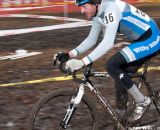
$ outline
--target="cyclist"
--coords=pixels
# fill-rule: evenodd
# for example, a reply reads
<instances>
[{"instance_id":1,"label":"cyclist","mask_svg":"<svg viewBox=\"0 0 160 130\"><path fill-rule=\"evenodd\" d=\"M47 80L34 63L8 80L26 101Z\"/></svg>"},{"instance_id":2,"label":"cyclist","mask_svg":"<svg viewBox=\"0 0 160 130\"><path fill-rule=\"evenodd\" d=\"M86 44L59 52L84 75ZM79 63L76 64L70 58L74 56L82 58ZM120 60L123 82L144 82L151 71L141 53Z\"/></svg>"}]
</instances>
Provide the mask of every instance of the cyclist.
<instances>
[{"instance_id":1,"label":"cyclist","mask_svg":"<svg viewBox=\"0 0 160 130\"><path fill-rule=\"evenodd\" d=\"M126 102L128 97L127 92L131 95L136 102L134 111L129 118L129 122L133 123L139 120L149 107L152 102L150 97L143 95L139 90L136 85L128 75L127 72L132 67L131 71L135 71L147 60L158 52L160 51L160 33L159 29L153 19L151 18L145 13L130 4L120 0L103 0L102 2L99 0L75 0L76 5L81 6L81 13L84 13L88 19L92 19L93 22L91 30L88 36L79 46L67 53L58 53L54 56L61 62L66 62L66 68L72 71L78 70L87 65L93 62L105 54L113 47L115 39L117 32L123 33L131 42L130 44L114 55L109 59L105 66L105 67L108 72L114 79L116 83L117 92L117 106L121 113L123 111L126 109ZM75 57L84 52L85 52L95 45L98 37L103 27L105 27L105 31L103 39L95 49L91 53L80 60L76 59L69 59ZM123 104L119 106L118 104Z\"/></svg>"}]
</instances>

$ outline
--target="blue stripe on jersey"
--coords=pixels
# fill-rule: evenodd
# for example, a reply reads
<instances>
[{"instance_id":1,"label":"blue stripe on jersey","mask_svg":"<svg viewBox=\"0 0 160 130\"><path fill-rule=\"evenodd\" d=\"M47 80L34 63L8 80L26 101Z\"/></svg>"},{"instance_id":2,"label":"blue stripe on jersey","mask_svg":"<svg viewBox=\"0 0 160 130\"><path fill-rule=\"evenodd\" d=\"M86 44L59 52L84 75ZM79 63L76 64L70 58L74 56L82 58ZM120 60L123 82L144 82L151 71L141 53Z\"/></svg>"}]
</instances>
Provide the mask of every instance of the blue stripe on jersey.
<instances>
[{"instance_id":1,"label":"blue stripe on jersey","mask_svg":"<svg viewBox=\"0 0 160 130\"><path fill-rule=\"evenodd\" d=\"M126 62L131 62L137 60L141 58L143 58L154 53L159 50L160 50L160 33L159 29L153 20L152 20L148 23L151 25L152 35L150 38L145 41L140 42L136 42L131 44L123 49L121 51L123 55L126 59L127 61L129 57L132 57L130 56L133 55L136 57L131 59L129 59L131 60ZM130 53L132 52L132 54ZM126 58L127 56L128 58ZM126 54L123 54L124 53Z\"/></svg>"},{"instance_id":2,"label":"blue stripe on jersey","mask_svg":"<svg viewBox=\"0 0 160 130\"><path fill-rule=\"evenodd\" d=\"M90 62L93 62L91 58L88 56L86 56Z\"/></svg>"},{"instance_id":3,"label":"blue stripe on jersey","mask_svg":"<svg viewBox=\"0 0 160 130\"><path fill-rule=\"evenodd\" d=\"M120 22L127 26L133 30L133 32L135 32L140 35L141 35L147 30L144 30L133 23L130 22L126 20L122 19Z\"/></svg>"},{"instance_id":4,"label":"blue stripe on jersey","mask_svg":"<svg viewBox=\"0 0 160 130\"><path fill-rule=\"evenodd\" d=\"M159 43L160 37L158 36L156 37L152 37L151 39L144 42L138 42L130 45L129 47L132 51L134 54L137 60L138 59L139 59L147 56L151 54L152 54L160 49L160 41Z\"/></svg>"},{"instance_id":5,"label":"blue stripe on jersey","mask_svg":"<svg viewBox=\"0 0 160 130\"><path fill-rule=\"evenodd\" d=\"M78 50L78 49L75 48L76 51L78 55L80 54Z\"/></svg>"},{"instance_id":6,"label":"blue stripe on jersey","mask_svg":"<svg viewBox=\"0 0 160 130\"><path fill-rule=\"evenodd\" d=\"M160 32L159 28L155 22L155 21L151 19L151 21L149 23L153 32L153 35L157 35L157 34L157 32L160 37ZM155 31L156 33L154 33Z\"/></svg>"},{"instance_id":7,"label":"blue stripe on jersey","mask_svg":"<svg viewBox=\"0 0 160 130\"><path fill-rule=\"evenodd\" d=\"M142 24L148 25L150 28L150 22L148 22L141 18L135 15L134 15L130 12L123 12L122 14L122 18L120 22L121 22L130 28L138 34L141 35L147 30L144 28L140 27L134 23L130 22L131 21L124 19L128 17L129 17L137 20L141 22L142 22Z\"/></svg>"},{"instance_id":8,"label":"blue stripe on jersey","mask_svg":"<svg viewBox=\"0 0 160 130\"><path fill-rule=\"evenodd\" d=\"M122 17L125 17L130 16L135 18L141 21L146 24L147 24L149 23L145 20L135 15L130 12L123 12L122 15Z\"/></svg>"}]
</instances>

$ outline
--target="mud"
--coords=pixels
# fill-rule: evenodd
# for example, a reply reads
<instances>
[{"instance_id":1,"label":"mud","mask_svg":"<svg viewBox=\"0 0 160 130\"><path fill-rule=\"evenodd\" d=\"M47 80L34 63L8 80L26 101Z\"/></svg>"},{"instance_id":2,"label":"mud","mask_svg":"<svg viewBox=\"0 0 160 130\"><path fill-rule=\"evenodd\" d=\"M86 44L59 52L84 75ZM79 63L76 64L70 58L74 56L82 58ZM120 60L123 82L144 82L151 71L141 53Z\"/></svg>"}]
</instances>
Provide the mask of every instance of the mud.
<instances>
[{"instance_id":1,"label":"mud","mask_svg":"<svg viewBox=\"0 0 160 130\"><path fill-rule=\"evenodd\" d=\"M41 79L51 77L62 76L66 76L58 71L54 71L52 67L52 62L53 54L57 52L62 51L66 52L77 46L89 33L90 27L82 27L80 28L65 29L57 30L17 35L13 36L1 37L0 40L0 55L6 55L12 53L18 49L25 49L29 51L39 51L43 52L43 54L26 58L14 60L10 60L0 61L0 84L18 82L37 79ZM31 110L33 106L38 100L40 98L46 94L58 88L65 87L66 89L69 87L77 87L73 81L62 81L58 82L49 82L45 83L33 84L18 85L7 87L0 87L0 130L26 130L26 121ZM4 29L23 28L50 25L63 23L67 21L45 20L34 19L20 18L1 18L0 24L0 28ZM111 79L95 79L94 81L98 86L98 87L110 100L114 105L115 100L114 87L112 86L113 82ZM160 21L159 12L160 4L146 5L148 6L142 5L140 7L151 15L156 21L160 28ZM107 54L99 60L94 64L94 69L104 71L103 67L105 63L112 55L123 47L113 49ZM159 81L160 77L160 71L153 71L148 73L148 78L150 83L158 88L160 85ZM151 60L151 66L160 66L160 55ZM54 15L62 16L62 13L49 13L38 11L32 11L28 13L37 14L41 14ZM70 13L69 17L83 18L83 16L78 13ZM102 122L105 122L106 118L105 116L100 118ZM123 41L121 40L116 40L116 43ZM99 42L102 38L102 33L99 40ZM85 54L81 56L82 58Z\"/></svg>"}]
</instances>

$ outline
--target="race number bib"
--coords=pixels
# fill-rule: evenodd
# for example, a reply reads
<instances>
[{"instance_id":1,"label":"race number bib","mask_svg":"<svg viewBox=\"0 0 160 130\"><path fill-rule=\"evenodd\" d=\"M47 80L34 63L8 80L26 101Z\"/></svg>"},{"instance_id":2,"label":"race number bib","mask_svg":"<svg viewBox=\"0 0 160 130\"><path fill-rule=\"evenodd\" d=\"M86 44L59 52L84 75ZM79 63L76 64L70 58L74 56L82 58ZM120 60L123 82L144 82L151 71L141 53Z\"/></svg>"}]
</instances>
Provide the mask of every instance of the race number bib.
<instances>
[{"instance_id":1,"label":"race number bib","mask_svg":"<svg viewBox=\"0 0 160 130\"><path fill-rule=\"evenodd\" d=\"M112 12L110 13L105 14L104 21L105 26L106 25L114 23L117 21L116 18L115 13Z\"/></svg>"},{"instance_id":2,"label":"race number bib","mask_svg":"<svg viewBox=\"0 0 160 130\"><path fill-rule=\"evenodd\" d=\"M148 22L150 21L150 17L142 11L138 9L133 6L129 6L131 7L131 13L136 16L137 16L142 19L143 19Z\"/></svg>"}]
</instances>

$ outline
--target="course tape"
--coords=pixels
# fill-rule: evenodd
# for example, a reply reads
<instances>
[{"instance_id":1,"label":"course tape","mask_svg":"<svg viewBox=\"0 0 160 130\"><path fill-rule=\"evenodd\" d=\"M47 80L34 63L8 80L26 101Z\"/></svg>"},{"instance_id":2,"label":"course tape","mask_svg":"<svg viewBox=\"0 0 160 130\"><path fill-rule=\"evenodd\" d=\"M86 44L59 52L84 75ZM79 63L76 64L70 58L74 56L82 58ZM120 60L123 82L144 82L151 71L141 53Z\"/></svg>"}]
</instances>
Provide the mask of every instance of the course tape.
<instances>
[{"instance_id":1,"label":"course tape","mask_svg":"<svg viewBox=\"0 0 160 130\"><path fill-rule=\"evenodd\" d=\"M150 67L146 70L151 71L160 71L160 66L155 66L157 67ZM140 68L138 71L138 72L142 72L143 70L143 68Z\"/></svg>"},{"instance_id":2,"label":"course tape","mask_svg":"<svg viewBox=\"0 0 160 130\"><path fill-rule=\"evenodd\" d=\"M0 84L0 87L6 87L18 85L32 84L41 83L49 82L58 81L71 80L72 78L72 76L68 76L66 77L57 77L49 78L34 80L26 81L22 82L12 83L4 84ZM77 77L80 77L82 75L77 75Z\"/></svg>"},{"instance_id":3,"label":"course tape","mask_svg":"<svg viewBox=\"0 0 160 130\"><path fill-rule=\"evenodd\" d=\"M20 85L30 84L43 83L48 82L61 81L72 80L73 79L72 76L69 76L65 77L59 77L47 78L43 79L33 80L21 82L14 83L0 84L0 87L6 87ZM156 70L160 71L160 66L156 67L150 67L149 66L148 71L158 71ZM141 68L137 71L140 72L144 71L143 70L143 68ZM78 78L81 78L82 76L82 74L77 75Z\"/></svg>"}]
</instances>

